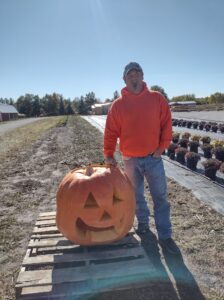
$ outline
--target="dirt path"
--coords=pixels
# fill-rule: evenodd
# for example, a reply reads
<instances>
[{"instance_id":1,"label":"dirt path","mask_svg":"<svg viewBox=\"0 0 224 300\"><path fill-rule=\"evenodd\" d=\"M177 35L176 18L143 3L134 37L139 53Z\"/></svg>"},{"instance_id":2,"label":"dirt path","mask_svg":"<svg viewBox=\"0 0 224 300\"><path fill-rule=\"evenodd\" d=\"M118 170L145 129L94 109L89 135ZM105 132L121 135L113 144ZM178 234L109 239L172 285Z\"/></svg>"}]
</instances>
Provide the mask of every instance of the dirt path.
<instances>
[{"instance_id":1,"label":"dirt path","mask_svg":"<svg viewBox=\"0 0 224 300\"><path fill-rule=\"evenodd\" d=\"M39 120L43 119L45 118L30 118L28 119L24 119L12 121L10 121L2 123L0 121L0 135L1 135L9 131L22 126L35 122Z\"/></svg>"},{"instance_id":2,"label":"dirt path","mask_svg":"<svg viewBox=\"0 0 224 300\"><path fill-rule=\"evenodd\" d=\"M55 198L57 189L61 180L70 169L93 162L98 163L103 161L102 150L102 134L83 119L74 117L69 119L65 126L56 127L45 133L42 138L28 148L9 157L0 165L0 192L1 196L0 211L0 299L4 300L15 299L14 286L23 257L36 219L39 212L51 211L55 209ZM224 259L223 252L224 246L223 235L224 221L223 217L196 199L189 190L179 186L175 181L168 181L168 188L169 198L171 203L174 238L181 250L182 256L173 258L164 254L158 246L156 239L156 234L153 215L150 221L150 226L153 233L153 239L149 236L142 237L142 243L150 259L158 270L158 277L153 290L146 288L141 290L135 289L131 291L100 296L94 299L120 299L124 300L147 299L157 300L164 299L194 300L207 299L218 300L224 297L223 275ZM153 212L151 196L147 192L147 197L151 211ZM117 159L121 163L118 152Z\"/></svg>"},{"instance_id":3,"label":"dirt path","mask_svg":"<svg viewBox=\"0 0 224 300\"><path fill-rule=\"evenodd\" d=\"M83 120L78 123L74 124L74 119L70 119L65 127L56 127L45 133L41 139L28 148L8 158L0 164L0 192L1 196L0 211L0 300L14 299L14 291L13 286L17 277L19 267L22 260L36 219L39 212L50 211L55 210L55 198L57 189L61 180L69 170L83 164L84 165L94 161L99 161L99 152L96 148L101 149L102 142L101 137L96 135L97 129L88 135L88 140L82 139L87 130ZM93 144L92 150L87 155L83 151L89 142Z\"/></svg>"}]
</instances>

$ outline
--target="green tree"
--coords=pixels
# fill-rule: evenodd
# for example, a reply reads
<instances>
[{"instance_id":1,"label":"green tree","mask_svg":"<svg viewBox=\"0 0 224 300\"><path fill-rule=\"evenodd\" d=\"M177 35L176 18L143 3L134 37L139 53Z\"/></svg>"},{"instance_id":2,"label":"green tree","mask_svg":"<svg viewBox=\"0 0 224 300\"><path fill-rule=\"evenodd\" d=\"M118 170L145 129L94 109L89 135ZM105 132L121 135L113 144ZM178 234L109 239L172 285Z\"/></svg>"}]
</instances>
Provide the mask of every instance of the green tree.
<instances>
[{"instance_id":1,"label":"green tree","mask_svg":"<svg viewBox=\"0 0 224 300\"><path fill-rule=\"evenodd\" d=\"M72 106L72 110L73 108L74 113L78 113L78 104L80 100L79 97L75 97L72 102L71 104Z\"/></svg>"},{"instance_id":2,"label":"green tree","mask_svg":"<svg viewBox=\"0 0 224 300\"><path fill-rule=\"evenodd\" d=\"M47 114L47 101L48 101L46 96L48 95L45 95L44 97L40 99L40 115L42 116L46 116Z\"/></svg>"},{"instance_id":3,"label":"green tree","mask_svg":"<svg viewBox=\"0 0 224 300\"><path fill-rule=\"evenodd\" d=\"M65 109L64 102L62 98L60 98L59 107L59 114L61 115L65 115Z\"/></svg>"},{"instance_id":4,"label":"green tree","mask_svg":"<svg viewBox=\"0 0 224 300\"><path fill-rule=\"evenodd\" d=\"M195 98L196 103L199 105L205 104L209 104L209 97L198 97L200 98Z\"/></svg>"},{"instance_id":5,"label":"green tree","mask_svg":"<svg viewBox=\"0 0 224 300\"><path fill-rule=\"evenodd\" d=\"M113 99L111 100L114 100L120 97L120 95L118 91L116 89L115 92L113 94Z\"/></svg>"},{"instance_id":6,"label":"green tree","mask_svg":"<svg viewBox=\"0 0 224 300\"><path fill-rule=\"evenodd\" d=\"M32 108L31 115L33 116L37 116L39 117L41 113L40 111L41 107L40 103L40 99L38 95L37 95L33 97L32 102Z\"/></svg>"},{"instance_id":7,"label":"green tree","mask_svg":"<svg viewBox=\"0 0 224 300\"><path fill-rule=\"evenodd\" d=\"M88 107L86 105L85 98L82 96L81 96L79 101L78 102L77 106L78 112L78 114L84 115L88 114Z\"/></svg>"},{"instance_id":8,"label":"green tree","mask_svg":"<svg viewBox=\"0 0 224 300\"><path fill-rule=\"evenodd\" d=\"M153 85L152 87L151 85L151 90L160 92L167 100L169 100L168 97L168 96L163 88L157 85Z\"/></svg>"},{"instance_id":9,"label":"green tree","mask_svg":"<svg viewBox=\"0 0 224 300\"><path fill-rule=\"evenodd\" d=\"M224 94L219 92L217 92L213 94L209 97L209 103L213 103L217 104L220 103L224 103Z\"/></svg>"},{"instance_id":10,"label":"green tree","mask_svg":"<svg viewBox=\"0 0 224 300\"><path fill-rule=\"evenodd\" d=\"M31 117L32 115L32 103L34 96L35 95L29 94L25 94L25 96L21 96L17 99L16 106L19 113L24 114L28 117Z\"/></svg>"},{"instance_id":11,"label":"green tree","mask_svg":"<svg viewBox=\"0 0 224 300\"><path fill-rule=\"evenodd\" d=\"M64 102L64 107L65 113L66 115L70 115L74 114L74 112L71 100L69 99L65 99Z\"/></svg>"},{"instance_id":12,"label":"green tree","mask_svg":"<svg viewBox=\"0 0 224 300\"><path fill-rule=\"evenodd\" d=\"M9 103L10 105L14 105L15 104L13 99L11 98L9 98Z\"/></svg>"},{"instance_id":13,"label":"green tree","mask_svg":"<svg viewBox=\"0 0 224 300\"><path fill-rule=\"evenodd\" d=\"M196 101L196 98L194 94L185 94L187 95L183 95L177 96L172 98L171 101L175 102L184 101Z\"/></svg>"},{"instance_id":14,"label":"green tree","mask_svg":"<svg viewBox=\"0 0 224 300\"><path fill-rule=\"evenodd\" d=\"M89 92L91 93L86 94L85 98L84 102L85 100L85 105L87 109L87 111L91 111L92 109L92 105L94 105L97 101L96 96L95 98L95 93L93 92Z\"/></svg>"},{"instance_id":15,"label":"green tree","mask_svg":"<svg viewBox=\"0 0 224 300\"><path fill-rule=\"evenodd\" d=\"M13 99L11 98L7 99L9 98L2 98L1 96L0 101L0 103L6 104L13 105L15 104Z\"/></svg>"},{"instance_id":16,"label":"green tree","mask_svg":"<svg viewBox=\"0 0 224 300\"><path fill-rule=\"evenodd\" d=\"M55 93L51 94L46 94L44 98L45 102L45 108L44 108L47 114L47 115L52 116L59 115L59 109L60 99L60 95Z\"/></svg>"},{"instance_id":17,"label":"green tree","mask_svg":"<svg viewBox=\"0 0 224 300\"><path fill-rule=\"evenodd\" d=\"M70 101L69 101L66 107L66 114L69 115L73 115L74 114L74 110L73 109Z\"/></svg>"}]
</instances>

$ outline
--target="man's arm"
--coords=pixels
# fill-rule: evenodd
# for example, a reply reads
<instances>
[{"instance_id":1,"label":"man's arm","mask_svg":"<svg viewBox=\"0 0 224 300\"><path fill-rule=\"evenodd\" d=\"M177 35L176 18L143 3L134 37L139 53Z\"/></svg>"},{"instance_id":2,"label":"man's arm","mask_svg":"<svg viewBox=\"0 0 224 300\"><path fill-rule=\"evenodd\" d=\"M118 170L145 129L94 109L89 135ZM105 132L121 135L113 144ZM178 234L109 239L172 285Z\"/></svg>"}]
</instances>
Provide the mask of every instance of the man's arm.
<instances>
[{"instance_id":1,"label":"man's arm","mask_svg":"<svg viewBox=\"0 0 224 300\"><path fill-rule=\"evenodd\" d=\"M172 139L172 122L171 113L168 102L163 98L161 104L161 108L160 125L161 123L160 130L161 130L160 137L160 143L158 149L158 151L162 153L169 145Z\"/></svg>"},{"instance_id":2,"label":"man's arm","mask_svg":"<svg viewBox=\"0 0 224 300\"><path fill-rule=\"evenodd\" d=\"M116 165L116 162L114 158L114 154L116 147L118 137L119 139L120 133L120 128L116 112L116 108L113 104L112 106L108 113L105 127L104 136L104 151L105 163Z\"/></svg>"},{"instance_id":3,"label":"man's arm","mask_svg":"<svg viewBox=\"0 0 224 300\"><path fill-rule=\"evenodd\" d=\"M162 154L164 150L163 150L158 147L154 152L153 155L153 157L159 158Z\"/></svg>"},{"instance_id":4,"label":"man's arm","mask_svg":"<svg viewBox=\"0 0 224 300\"><path fill-rule=\"evenodd\" d=\"M105 164L109 166L113 165L111 166L117 166L117 162L114 157L105 157Z\"/></svg>"}]
</instances>

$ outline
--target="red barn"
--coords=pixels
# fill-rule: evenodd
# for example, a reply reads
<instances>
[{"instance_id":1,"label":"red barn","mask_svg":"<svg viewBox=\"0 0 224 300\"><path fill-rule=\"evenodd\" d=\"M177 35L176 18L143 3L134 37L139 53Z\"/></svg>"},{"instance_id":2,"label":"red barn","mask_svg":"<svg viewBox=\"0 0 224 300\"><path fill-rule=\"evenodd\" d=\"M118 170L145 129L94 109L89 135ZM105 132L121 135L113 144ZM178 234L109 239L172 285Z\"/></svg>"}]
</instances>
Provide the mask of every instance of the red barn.
<instances>
[{"instance_id":1,"label":"red barn","mask_svg":"<svg viewBox=\"0 0 224 300\"><path fill-rule=\"evenodd\" d=\"M0 122L2 121L6 121L13 120L18 118L18 112L15 107L11 105L5 104L0 103Z\"/></svg>"}]
</instances>

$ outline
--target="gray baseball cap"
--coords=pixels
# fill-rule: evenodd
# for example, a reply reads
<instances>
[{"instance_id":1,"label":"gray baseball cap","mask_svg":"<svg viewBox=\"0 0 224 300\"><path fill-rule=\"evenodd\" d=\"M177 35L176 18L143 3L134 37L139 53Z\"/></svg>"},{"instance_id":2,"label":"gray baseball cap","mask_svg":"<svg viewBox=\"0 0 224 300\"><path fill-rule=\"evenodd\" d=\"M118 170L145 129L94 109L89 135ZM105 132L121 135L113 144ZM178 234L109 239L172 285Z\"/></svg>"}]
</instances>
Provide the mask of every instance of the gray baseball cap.
<instances>
[{"instance_id":1,"label":"gray baseball cap","mask_svg":"<svg viewBox=\"0 0 224 300\"><path fill-rule=\"evenodd\" d=\"M129 72L130 71L134 69L134 70L141 71L143 74L143 71L140 65L136 62L130 62L130 63L126 65L124 71L123 76L125 77Z\"/></svg>"}]
</instances>

